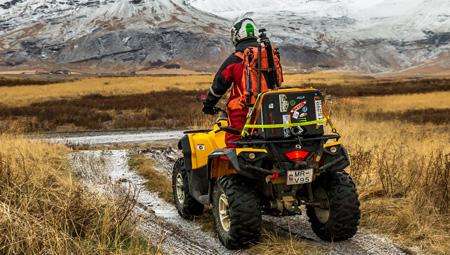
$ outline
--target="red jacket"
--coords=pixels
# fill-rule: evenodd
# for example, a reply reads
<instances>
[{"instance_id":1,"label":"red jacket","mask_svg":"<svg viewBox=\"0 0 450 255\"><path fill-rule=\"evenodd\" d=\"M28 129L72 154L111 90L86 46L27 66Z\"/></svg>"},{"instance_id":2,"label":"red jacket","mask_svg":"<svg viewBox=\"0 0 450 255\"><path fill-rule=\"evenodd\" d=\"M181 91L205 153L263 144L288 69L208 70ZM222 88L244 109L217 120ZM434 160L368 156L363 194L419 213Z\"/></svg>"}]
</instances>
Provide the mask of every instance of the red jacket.
<instances>
[{"instance_id":1,"label":"red jacket","mask_svg":"<svg viewBox=\"0 0 450 255\"><path fill-rule=\"evenodd\" d=\"M214 106L219 100L227 91L231 87L231 92L230 96L227 101L227 105L230 100L240 96L239 95L238 89L242 87L242 76L244 69L243 60L237 56L233 53L227 58L221 66L216 74L212 85L209 91L206 103ZM256 39L250 39L240 42L236 47L236 52L243 52L246 48L251 47L256 47L257 45Z\"/></svg>"}]
</instances>

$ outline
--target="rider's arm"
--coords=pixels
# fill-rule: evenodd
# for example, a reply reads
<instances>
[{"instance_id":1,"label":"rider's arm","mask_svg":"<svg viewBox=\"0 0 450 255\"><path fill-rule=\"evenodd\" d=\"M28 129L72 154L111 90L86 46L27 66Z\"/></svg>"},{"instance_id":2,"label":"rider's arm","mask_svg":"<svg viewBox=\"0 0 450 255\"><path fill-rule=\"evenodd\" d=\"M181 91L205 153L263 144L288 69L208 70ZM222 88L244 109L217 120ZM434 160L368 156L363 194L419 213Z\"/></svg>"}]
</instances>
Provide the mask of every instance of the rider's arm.
<instances>
[{"instance_id":1,"label":"rider's arm","mask_svg":"<svg viewBox=\"0 0 450 255\"><path fill-rule=\"evenodd\" d=\"M215 76L213 83L208 93L208 96L204 104L211 107L215 106L220 99L227 91L231 86L233 82L235 82L233 77L234 67L241 64L242 60L234 55L230 55L232 56L228 57L219 69Z\"/></svg>"}]
</instances>

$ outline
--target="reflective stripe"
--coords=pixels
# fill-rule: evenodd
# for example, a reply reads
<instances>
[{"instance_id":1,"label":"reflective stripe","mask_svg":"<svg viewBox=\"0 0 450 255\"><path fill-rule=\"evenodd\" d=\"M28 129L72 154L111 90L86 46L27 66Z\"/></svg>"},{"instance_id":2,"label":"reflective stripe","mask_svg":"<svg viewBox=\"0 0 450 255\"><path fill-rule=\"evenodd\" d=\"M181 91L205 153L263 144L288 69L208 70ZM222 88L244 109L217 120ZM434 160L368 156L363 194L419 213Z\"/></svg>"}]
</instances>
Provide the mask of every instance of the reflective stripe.
<instances>
[{"instance_id":1,"label":"reflective stripe","mask_svg":"<svg viewBox=\"0 0 450 255\"><path fill-rule=\"evenodd\" d=\"M222 95L218 95L214 92L212 87L210 87L210 91L213 96L220 98Z\"/></svg>"},{"instance_id":2,"label":"reflective stripe","mask_svg":"<svg viewBox=\"0 0 450 255\"><path fill-rule=\"evenodd\" d=\"M317 124L321 124L327 122L327 120L325 117L324 119L312 121L302 122L297 123L277 124L246 124L243 129L241 133L241 136L244 137L248 128L264 128L268 129L281 128L293 127L300 126L304 126Z\"/></svg>"},{"instance_id":3,"label":"reflective stripe","mask_svg":"<svg viewBox=\"0 0 450 255\"><path fill-rule=\"evenodd\" d=\"M320 119L322 120L318 120L303 122L296 123L278 124L246 124L244 127L244 129L251 128L268 128L266 129L281 128L291 127L300 126L304 126L318 124L325 123L326 121L326 119Z\"/></svg>"}]
</instances>

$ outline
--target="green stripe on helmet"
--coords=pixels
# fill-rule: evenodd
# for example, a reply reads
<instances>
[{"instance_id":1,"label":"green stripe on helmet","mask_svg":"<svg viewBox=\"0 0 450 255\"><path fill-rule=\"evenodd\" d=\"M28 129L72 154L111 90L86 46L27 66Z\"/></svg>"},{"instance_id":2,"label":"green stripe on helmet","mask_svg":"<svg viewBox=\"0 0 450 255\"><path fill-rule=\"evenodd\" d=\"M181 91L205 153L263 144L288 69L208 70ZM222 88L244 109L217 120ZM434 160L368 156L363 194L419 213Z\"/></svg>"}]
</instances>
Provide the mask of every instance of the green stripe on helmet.
<instances>
[{"instance_id":1,"label":"green stripe on helmet","mask_svg":"<svg viewBox=\"0 0 450 255\"><path fill-rule=\"evenodd\" d=\"M234 45L236 46L239 42L248 38L256 38L256 30L257 30L256 26L254 22L251 18L242 18L234 23L231 30L231 38Z\"/></svg>"},{"instance_id":2,"label":"green stripe on helmet","mask_svg":"<svg viewBox=\"0 0 450 255\"><path fill-rule=\"evenodd\" d=\"M250 23L248 23L246 24L246 28L247 36L250 37L256 36L255 35L254 26Z\"/></svg>"}]
</instances>

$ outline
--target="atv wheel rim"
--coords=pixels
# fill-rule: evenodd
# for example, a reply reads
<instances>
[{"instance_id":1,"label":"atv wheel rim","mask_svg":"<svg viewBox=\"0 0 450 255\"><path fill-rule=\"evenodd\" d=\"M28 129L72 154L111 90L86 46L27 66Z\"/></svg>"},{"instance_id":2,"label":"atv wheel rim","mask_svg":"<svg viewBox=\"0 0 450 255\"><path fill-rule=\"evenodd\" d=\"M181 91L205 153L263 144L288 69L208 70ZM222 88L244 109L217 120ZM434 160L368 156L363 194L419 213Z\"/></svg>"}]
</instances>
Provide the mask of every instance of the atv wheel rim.
<instances>
[{"instance_id":1,"label":"atv wheel rim","mask_svg":"<svg viewBox=\"0 0 450 255\"><path fill-rule=\"evenodd\" d=\"M321 207L314 207L315 214L318 221L323 224L327 223L329 219L330 215L330 209L328 197L326 192L323 188L319 187L317 187L314 191L314 196L315 200L319 201L322 205Z\"/></svg>"},{"instance_id":2,"label":"atv wheel rim","mask_svg":"<svg viewBox=\"0 0 450 255\"><path fill-rule=\"evenodd\" d=\"M228 232L230 229L230 221L228 200L227 196L223 193L222 193L219 198L218 208L219 210L219 217L222 227L225 232Z\"/></svg>"},{"instance_id":3,"label":"atv wheel rim","mask_svg":"<svg viewBox=\"0 0 450 255\"><path fill-rule=\"evenodd\" d=\"M184 184L182 175L179 173L178 172L176 179L176 191L177 199L179 203L179 204L183 204L185 199L184 188Z\"/></svg>"}]
</instances>

